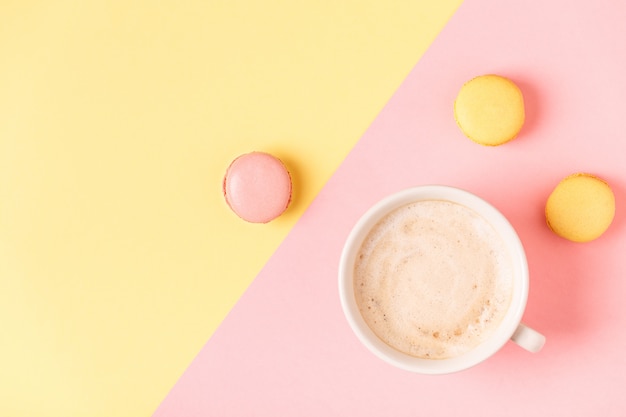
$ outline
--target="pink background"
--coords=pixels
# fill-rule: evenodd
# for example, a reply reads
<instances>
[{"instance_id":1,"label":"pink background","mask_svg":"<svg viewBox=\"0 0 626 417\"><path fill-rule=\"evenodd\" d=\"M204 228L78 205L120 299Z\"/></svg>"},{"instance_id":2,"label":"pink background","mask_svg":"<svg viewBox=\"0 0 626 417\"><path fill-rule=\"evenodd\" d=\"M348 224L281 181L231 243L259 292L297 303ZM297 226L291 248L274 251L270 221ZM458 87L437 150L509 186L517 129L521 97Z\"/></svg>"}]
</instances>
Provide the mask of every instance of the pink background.
<instances>
[{"instance_id":1,"label":"pink background","mask_svg":"<svg viewBox=\"0 0 626 417\"><path fill-rule=\"evenodd\" d=\"M588 2L466 0L237 304L157 410L155 416L353 415L438 416L463 415L505 416L622 416L626 411L626 331L626 220L623 209L626 199L626 137L623 130L626 90L626 3L616 0ZM337 265L344 240L359 216L374 202L405 187L436 183L462 187L487 199L509 217L526 247L531 276L531 289L524 321L548 337L544 351L532 355L511 343L489 360L472 369L453 375L425 376L398 370L374 357L356 339L342 314L337 293ZM494 72L514 79L525 95L527 121L518 139L497 148L481 147L462 136L453 119L452 104L460 86L475 75ZM617 213L613 225L602 238L580 245L559 238L546 228L542 210L549 193L563 177L582 170L606 178L616 194Z\"/></svg>"}]
</instances>

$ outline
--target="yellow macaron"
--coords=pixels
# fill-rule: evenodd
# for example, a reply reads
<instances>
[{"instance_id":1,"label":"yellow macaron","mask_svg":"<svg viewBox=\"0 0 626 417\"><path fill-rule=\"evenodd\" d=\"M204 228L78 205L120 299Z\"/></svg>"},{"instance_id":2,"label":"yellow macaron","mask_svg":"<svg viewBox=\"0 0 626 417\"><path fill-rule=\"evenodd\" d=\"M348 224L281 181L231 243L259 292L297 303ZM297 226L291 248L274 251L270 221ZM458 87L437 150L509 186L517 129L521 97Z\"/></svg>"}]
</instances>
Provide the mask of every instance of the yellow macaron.
<instances>
[{"instance_id":1,"label":"yellow macaron","mask_svg":"<svg viewBox=\"0 0 626 417\"><path fill-rule=\"evenodd\" d=\"M516 137L524 124L525 118L524 102L522 92L516 84L507 78L498 75L490 74L476 77L465 83L459 92L454 103L454 113L457 124L466 136L477 143L488 146L500 145L509 141Z\"/></svg>"},{"instance_id":2,"label":"yellow macaron","mask_svg":"<svg viewBox=\"0 0 626 417\"><path fill-rule=\"evenodd\" d=\"M563 238L576 242L588 242L601 236L611 224L615 214L615 197L609 185L603 180L593 175L584 173L576 173L565 178L555 188L548 198L545 209L546 222L552 231Z\"/></svg>"}]
</instances>

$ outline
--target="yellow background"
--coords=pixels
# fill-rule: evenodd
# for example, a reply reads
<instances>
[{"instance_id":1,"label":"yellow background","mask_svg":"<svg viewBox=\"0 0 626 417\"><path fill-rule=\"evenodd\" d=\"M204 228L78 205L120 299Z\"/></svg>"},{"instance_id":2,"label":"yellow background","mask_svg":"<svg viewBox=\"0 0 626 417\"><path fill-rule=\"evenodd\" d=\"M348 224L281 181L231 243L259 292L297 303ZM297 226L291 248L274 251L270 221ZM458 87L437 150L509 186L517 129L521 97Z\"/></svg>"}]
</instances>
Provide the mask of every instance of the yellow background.
<instances>
[{"instance_id":1,"label":"yellow background","mask_svg":"<svg viewBox=\"0 0 626 417\"><path fill-rule=\"evenodd\" d=\"M456 9L461 0L429 1L136 1L0 1L0 416L146 416L151 414L254 277ZM293 203L283 216L268 225L245 224L227 209L221 194L222 175L234 156L253 150L268 151L282 158L294 179Z\"/></svg>"}]
</instances>

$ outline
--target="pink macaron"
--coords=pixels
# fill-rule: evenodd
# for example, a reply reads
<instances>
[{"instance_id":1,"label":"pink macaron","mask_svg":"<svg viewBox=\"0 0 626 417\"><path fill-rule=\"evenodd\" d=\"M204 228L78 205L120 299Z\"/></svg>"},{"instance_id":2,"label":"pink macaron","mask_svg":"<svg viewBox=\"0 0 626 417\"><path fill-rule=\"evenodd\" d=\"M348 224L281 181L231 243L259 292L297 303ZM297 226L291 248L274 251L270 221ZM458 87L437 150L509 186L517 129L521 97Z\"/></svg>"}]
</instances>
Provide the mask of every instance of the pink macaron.
<instances>
[{"instance_id":1,"label":"pink macaron","mask_svg":"<svg viewBox=\"0 0 626 417\"><path fill-rule=\"evenodd\" d=\"M280 216L287 208L291 200L292 184L290 175L284 164L277 158L267 153L254 151L237 157L229 166L223 179L223 193L229 207L242 219L253 223L266 223Z\"/></svg>"}]
</instances>

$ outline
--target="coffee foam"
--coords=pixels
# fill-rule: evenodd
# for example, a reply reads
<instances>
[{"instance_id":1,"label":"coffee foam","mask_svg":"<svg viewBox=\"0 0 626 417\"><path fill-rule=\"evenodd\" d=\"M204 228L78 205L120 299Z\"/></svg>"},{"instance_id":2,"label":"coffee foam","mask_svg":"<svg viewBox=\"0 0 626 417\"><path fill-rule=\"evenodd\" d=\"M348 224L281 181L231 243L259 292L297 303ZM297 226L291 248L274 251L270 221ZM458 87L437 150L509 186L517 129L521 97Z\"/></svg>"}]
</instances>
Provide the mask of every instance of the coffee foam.
<instances>
[{"instance_id":1,"label":"coffee foam","mask_svg":"<svg viewBox=\"0 0 626 417\"><path fill-rule=\"evenodd\" d=\"M474 211L462 205L445 201L429 200L409 204L393 211L376 224L364 241L358 253L354 271L354 287L357 303L365 321L378 337L396 349L413 356L438 359L457 356L473 348L489 337L503 318L511 300L513 281L512 264L502 239L489 223Z\"/></svg>"}]
</instances>

